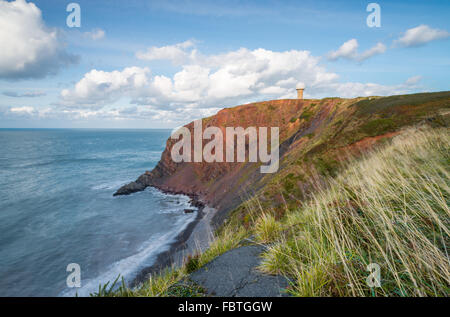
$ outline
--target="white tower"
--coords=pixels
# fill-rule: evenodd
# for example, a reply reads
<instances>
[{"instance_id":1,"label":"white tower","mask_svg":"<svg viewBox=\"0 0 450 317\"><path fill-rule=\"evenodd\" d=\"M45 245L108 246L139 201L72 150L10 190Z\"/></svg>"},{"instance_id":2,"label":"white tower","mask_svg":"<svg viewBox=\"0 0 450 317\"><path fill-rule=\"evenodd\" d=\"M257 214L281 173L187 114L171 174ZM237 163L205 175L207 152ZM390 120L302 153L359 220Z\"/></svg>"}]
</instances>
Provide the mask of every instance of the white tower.
<instances>
[{"instance_id":1,"label":"white tower","mask_svg":"<svg viewBox=\"0 0 450 317\"><path fill-rule=\"evenodd\" d=\"M303 99L303 93L305 88L305 84L303 83L298 83L296 87L298 99Z\"/></svg>"}]
</instances>

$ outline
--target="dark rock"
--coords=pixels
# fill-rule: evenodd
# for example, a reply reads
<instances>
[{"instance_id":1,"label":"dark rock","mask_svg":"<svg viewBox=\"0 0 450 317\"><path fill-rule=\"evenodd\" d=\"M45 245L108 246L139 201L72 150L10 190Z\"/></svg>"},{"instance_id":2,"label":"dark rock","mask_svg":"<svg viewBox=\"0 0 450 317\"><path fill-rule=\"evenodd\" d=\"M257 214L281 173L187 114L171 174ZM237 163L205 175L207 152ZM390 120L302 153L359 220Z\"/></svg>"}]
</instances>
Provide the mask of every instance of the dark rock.
<instances>
[{"instance_id":1,"label":"dark rock","mask_svg":"<svg viewBox=\"0 0 450 317\"><path fill-rule=\"evenodd\" d=\"M197 199L196 197L192 198L191 199L189 202L190 205L194 207L201 208L205 206L205 204Z\"/></svg>"},{"instance_id":2,"label":"dark rock","mask_svg":"<svg viewBox=\"0 0 450 317\"><path fill-rule=\"evenodd\" d=\"M193 213L196 211L193 209L184 209L184 213L187 214Z\"/></svg>"},{"instance_id":3,"label":"dark rock","mask_svg":"<svg viewBox=\"0 0 450 317\"><path fill-rule=\"evenodd\" d=\"M261 260L260 255L265 250L265 246L255 245L250 245L234 249L219 256L203 267L189 276L189 279L195 283L205 288L209 295L228 297L265 297L288 296L284 291L289 285L289 281L284 276L275 276L263 274L257 271L256 267L259 265Z\"/></svg>"},{"instance_id":4,"label":"dark rock","mask_svg":"<svg viewBox=\"0 0 450 317\"><path fill-rule=\"evenodd\" d=\"M128 195L136 192L143 191L147 186L141 183L137 182L132 182L128 184L123 186L116 191L116 193L114 193L114 196L124 195Z\"/></svg>"}]
</instances>

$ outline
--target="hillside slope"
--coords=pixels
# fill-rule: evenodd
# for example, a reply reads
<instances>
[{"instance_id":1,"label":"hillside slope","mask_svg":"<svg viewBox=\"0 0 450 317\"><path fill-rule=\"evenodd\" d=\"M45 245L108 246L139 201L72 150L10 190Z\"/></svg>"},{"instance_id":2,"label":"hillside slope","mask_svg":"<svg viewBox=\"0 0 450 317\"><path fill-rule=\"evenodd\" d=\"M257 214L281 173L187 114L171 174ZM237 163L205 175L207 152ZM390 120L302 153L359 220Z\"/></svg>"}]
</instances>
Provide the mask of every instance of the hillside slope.
<instances>
[{"instance_id":1,"label":"hillside slope","mask_svg":"<svg viewBox=\"0 0 450 317\"><path fill-rule=\"evenodd\" d=\"M342 160L350 154L357 155L379 143L396 135L402 128L424 121L437 125L444 126L448 124L448 114L450 106L450 92L438 92L396 96L347 99L335 98L327 98L320 100L278 100L255 103L222 110L214 116L203 119L203 129L212 126L219 127L225 135L225 127L280 127L280 168L276 174L260 174L259 163L174 163L170 156L171 150L176 141L169 139L160 161L153 170L142 175L135 181L119 189L115 195L129 194L153 186L167 192L184 193L196 197L206 204L219 210L214 219L216 225L222 224L231 210L241 214L240 219L246 222L245 213L239 205L248 198L257 194L263 207L271 207L281 215L288 206L297 204L310 189L311 178L320 181L322 177L335 174ZM185 126L193 133L193 122Z\"/></svg>"},{"instance_id":2,"label":"hillside slope","mask_svg":"<svg viewBox=\"0 0 450 317\"><path fill-rule=\"evenodd\" d=\"M100 292L97 296L205 296L239 294L245 296L272 296L279 295L308 296L368 296L372 297L399 296L448 296L450 270L448 254L449 239L450 199L450 136L448 127L435 127L428 121L403 130L391 140L357 158L350 158L340 166L335 176L330 175L321 179L310 179L311 192L295 206L285 206L282 218L271 208L262 207L260 194L245 202L246 221L242 221L240 212L233 213L225 225L218 230L216 238L207 250L188 255L182 267L172 267L154 275L136 288L127 288L124 284L116 291ZM237 278L238 284L223 281L224 273L232 282ZM289 286L280 284L284 277L290 281ZM255 248L261 248L257 253L249 251Z\"/></svg>"}]
</instances>

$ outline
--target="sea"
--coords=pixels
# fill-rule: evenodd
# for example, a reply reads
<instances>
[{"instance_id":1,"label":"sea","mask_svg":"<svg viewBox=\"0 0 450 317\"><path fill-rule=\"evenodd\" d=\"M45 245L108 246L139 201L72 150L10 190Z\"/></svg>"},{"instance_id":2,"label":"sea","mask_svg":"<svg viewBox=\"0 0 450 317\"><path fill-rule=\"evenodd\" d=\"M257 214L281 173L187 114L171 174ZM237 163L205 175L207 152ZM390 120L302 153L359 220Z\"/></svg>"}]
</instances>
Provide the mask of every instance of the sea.
<instances>
[{"instance_id":1,"label":"sea","mask_svg":"<svg viewBox=\"0 0 450 317\"><path fill-rule=\"evenodd\" d=\"M172 130L37 129L0 129L0 296L88 296L96 292L100 286L113 281L118 277L128 283L144 268L153 265L158 254L166 250L176 237L196 217L195 213L185 214L184 209L189 207L189 198L182 195L167 195L153 188L127 196L113 197L114 192L123 185L134 180L144 172L155 167L160 158ZM81 287L74 287L73 271L72 262L80 267Z\"/></svg>"}]
</instances>

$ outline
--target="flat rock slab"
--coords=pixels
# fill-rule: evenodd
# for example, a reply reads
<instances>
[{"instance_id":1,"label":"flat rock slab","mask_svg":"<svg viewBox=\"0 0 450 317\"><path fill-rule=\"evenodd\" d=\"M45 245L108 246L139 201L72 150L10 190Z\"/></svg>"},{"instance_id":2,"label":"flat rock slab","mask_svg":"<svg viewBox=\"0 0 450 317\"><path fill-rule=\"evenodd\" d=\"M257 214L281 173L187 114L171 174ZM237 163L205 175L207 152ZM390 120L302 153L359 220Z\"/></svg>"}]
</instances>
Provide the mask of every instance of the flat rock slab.
<instances>
[{"instance_id":1,"label":"flat rock slab","mask_svg":"<svg viewBox=\"0 0 450 317\"><path fill-rule=\"evenodd\" d=\"M237 248L229 251L219 256L203 267L190 275L189 279L206 290L209 295L227 297L273 297L286 296L285 290L289 285L288 280L281 276L274 276L262 274L255 269L261 262L260 254L266 249L262 246L252 245Z\"/></svg>"}]
</instances>

